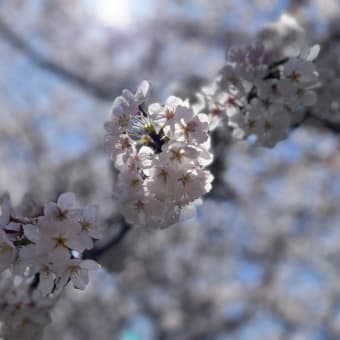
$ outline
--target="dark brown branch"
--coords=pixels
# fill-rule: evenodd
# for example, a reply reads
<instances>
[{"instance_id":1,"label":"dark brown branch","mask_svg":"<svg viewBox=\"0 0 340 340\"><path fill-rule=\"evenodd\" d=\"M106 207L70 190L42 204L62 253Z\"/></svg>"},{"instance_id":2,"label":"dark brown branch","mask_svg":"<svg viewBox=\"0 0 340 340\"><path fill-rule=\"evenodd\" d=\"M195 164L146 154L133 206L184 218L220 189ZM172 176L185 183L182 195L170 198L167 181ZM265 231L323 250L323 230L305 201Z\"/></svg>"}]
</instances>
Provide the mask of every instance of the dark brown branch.
<instances>
[{"instance_id":1,"label":"dark brown branch","mask_svg":"<svg viewBox=\"0 0 340 340\"><path fill-rule=\"evenodd\" d=\"M83 259L89 259L96 260L96 261L109 250L113 247L117 246L119 244L123 241L125 237L132 228L131 226L124 221L123 220L120 229L116 235L109 241L103 245L99 247L96 247L83 253Z\"/></svg>"}]
</instances>

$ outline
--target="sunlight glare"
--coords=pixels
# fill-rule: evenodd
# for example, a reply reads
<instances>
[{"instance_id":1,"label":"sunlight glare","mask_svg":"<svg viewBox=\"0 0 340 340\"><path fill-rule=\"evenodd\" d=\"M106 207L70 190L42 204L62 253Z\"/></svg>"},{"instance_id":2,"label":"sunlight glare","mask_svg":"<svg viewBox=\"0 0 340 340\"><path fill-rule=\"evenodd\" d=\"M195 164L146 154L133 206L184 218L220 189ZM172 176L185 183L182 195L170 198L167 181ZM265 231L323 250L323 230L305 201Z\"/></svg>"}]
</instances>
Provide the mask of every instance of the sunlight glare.
<instances>
[{"instance_id":1,"label":"sunlight glare","mask_svg":"<svg viewBox=\"0 0 340 340\"><path fill-rule=\"evenodd\" d=\"M115 27L120 28L125 28L129 26L131 22L132 16L130 2L129 0L97 0L94 5L97 18L106 25Z\"/></svg>"}]
</instances>

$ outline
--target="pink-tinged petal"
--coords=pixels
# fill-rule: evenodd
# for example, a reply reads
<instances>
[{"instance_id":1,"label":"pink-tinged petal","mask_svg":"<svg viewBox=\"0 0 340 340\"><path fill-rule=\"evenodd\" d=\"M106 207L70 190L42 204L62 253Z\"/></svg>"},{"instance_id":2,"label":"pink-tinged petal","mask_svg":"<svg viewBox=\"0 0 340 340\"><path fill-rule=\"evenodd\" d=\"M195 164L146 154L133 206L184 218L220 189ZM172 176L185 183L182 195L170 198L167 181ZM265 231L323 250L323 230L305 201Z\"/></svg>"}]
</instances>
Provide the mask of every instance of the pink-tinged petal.
<instances>
[{"instance_id":1,"label":"pink-tinged petal","mask_svg":"<svg viewBox=\"0 0 340 340\"><path fill-rule=\"evenodd\" d=\"M49 237L45 236L47 235L42 235L42 236L36 244L36 249L37 255L42 256L43 256L49 253L54 249L55 249L55 241L54 241Z\"/></svg>"},{"instance_id":2,"label":"pink-tinged petal","mask_svg":"<svg viewBox=\"0 0 340 340\"><path fill-rule=\"evenodd\" d=\"M104 129L109 133L112 135L120 134L119 133L120 130L119 130L118 126L111 121L108 121L104 123Z\"/></svg>"},{"instance_id":3,"label":"pink-tinged petal","mask_svg":"<svg viewBox=\"0 0 340 340\"><path fill-rule=\"evenodd\" d=\"M317 57L319 55L320 49L320 45L317 44L310 47L306 46L301 49L299 57L304 60L309 61L314 61Z\"/></svg>"},{"instance_id":4,"label":"pink-tinged petal","mask_svg":"<svg viewBox=\"0 0 340 340\"><path fill-rule=\"evenodd\" d=\"M165 103L165 107L170 110L174 112L175 111L177 106L187 106L180 98L173 96L169 96L171 97L168 97Z\"/></svg>"},{"instance_id":5,"label":"pink-tinged petal","mask_svg":"<svg viewBox=\"0 0 340 340\"><path fill-rule=\"evenodd\" d=\"M81 227L79 223L73 220L72 220L66 219L68 220L61 221L57 221L54 223L56 232L57 234L58 232L65 236L66 238L70 238L77 234L81 231Z\"/></svg>"},{"instance_id":6,"label":"pink-tinged petal","mask_svg":"<svg viewBox=\"0 0 340 340\"><path fill-rule=\"evenodd\" d=\"M66 249L64 248L60 248L68 251L64 252L66 251L53 251L50 253L48 255L47 261L54 264L58 267L64 267L69 263L71 256L70 252Z\"/></svg>"},{"instance_id":7,"label":"pink-tinged petal","mask_svg":"<svg viewBox=\"0 0 340 340\"><path fill-rule=\"evenodd\" d=\"M78 236L79 240L80 243L84 245L85 249L89 249L93 248L93 241L92 239L87 232L83 231L81 232L80 232Z\"/></svg>"},{"instance_id":8,"label":"pink-tinged petal","mask_svg":"<svg viewBox=\"0 0 340 340\"><path fill-rule=\"evenodd\" d=\"M44 296L47 295L52 292L52 291L54 284L54 277L52 273L48 273L40 272L39 282L38 287L38 289Z\"/></svg>"},{"instance_id":9,"label":"pink-tinged petal","mask_svg":"<svg viewBox=\"0 0 340 340\"><path fill-rule=\"evenodd\" d=\"M178 120L180 120L180 119L187 123L188 122L194 117L194 113L190 108L183 106L178 106L176 107L176 111L175 113Z\"/></svg>"},{"instance_id":10,"label":"pink-tinged petal","mask_svg":"<svg viewBox=\"0 0 340 340\"><path fill-rule=\"evenodd\" d=\"M85 243L83 238L78 235L77 236L67 239L66 244L67 246L73 250L80 251L78 252L83 252L87 247L87 243Z\"/></svg>"},{"instance_id":11,"label":"pink-tinged petal","mask_svg":"<svg viewBox=\"0 0 340 340\"><path fill-rule=\"evenodd\" d=\"M164 109L164 107L158 103L153 103L148 106L148 110L149 114L153 117L155 114L156 116L159 115Z\"/></svg>"},{"instance_id":12,"label":"pink-tinged petal","mask_svg":"<svg viewBox=\"0 0 340 340\"><path fill-rule=\"evenodd\" d=\"M74 284L75 288L77 288L83 290L85 289L89 281L88 270L86 269L80 269L77 271L71 272L71 275L70 275L72 283Z\"/></svg>"},{"instance_id":13,"label":"pink-tinged petal","mask_svg":"<svg viewBox=\"0 0 340 340\"><path fill-rule=\"evenodd\" d=\"M75 194L71 192L67 192L60 195L57 201L58 206L62 209L64 210L68 210L72 208L74 206L76 199Z\"/></svg>"},{"instance_id":14,"label":"pink-tinged petal","mask_svg":"<svg viewBox=\"0 0 340 340\"><path fill-rule=\"evenodd\" d=\"M196 216L196 210L197 212L196 205L194 203L190 203L182 208L180 216L181 217L181 221L186 221L184 220L190 219Z\"/></svg>"},{"instance_id":15,"label":"pink-tinged petal","mask_svg":"<svg viewBox=\"0 0 340 340\"><path fill-rule=\"evenodd\" d=\"M70 258L71 255L69 250L65 248L61 247L57 247L50 251L48 255L51 260L53 259L57 262L54 263L57 264L59 263L59 260L56 261L56 259L65 258Z\"/></svg>"},{"instance_id":16,"label":"pink-tinged petal","mask_svg":"<svg viewBox=\"0 0 340 340\"><path fill-rule=\"evenodd\" d=\"M80 266L81 268L89 270L96 270L101 268L101 266L96 262L92 260L83 260L82 262L81 260Z\"/></svg>"},{"instance_id":17,"label":"pink-tinged petal","mask_svg":"<svg viewBox=\"0 0 340 340\"><path fill-rule=\"evenodd\" d=\"M148 96L150 91L151 85L148 81L144 80L143 80L139 86L136 92L136 100L137 100L139 104L143 103Z\"/></svg>"},{"instance_id":18,"label":"pink-tinged petal","mask_svg":"<svg viewBox=\"0 0 340 340\"><path fill-rule=\"evenodd\" d=\"M66 274L65 271L61 274L62 275L57 276L56 281L56 288L57 294L62 291L67 284L68 284L70 277L67 272Z\"/></svg>"},{"instance_id":19,"label":"pink-tinged petal","mask_svg":"<svg viewBox=\"0 0 340 340\"><path fill-rule=\"evenodd\" d=\"M83 213L83 210L81 209L71 209L73 210L69 210L67 214L67 218L69 219L78 220L82 217Z\"/></svg>"},{"instance_id":20,"label":"pink-tinged petal","mask_svg":"<svg viewBox=\"0 0 340 340\"><path fill-rule=\"evenodd\" d=\"M129 90L127 89L123 89L122 92L122 96L129 101L134 102L135 97L133 93Z\"/></svg>"},{"instance_id":21,"label":"pink-tinged petal","mask_svg":"<svg viewBox=\"0 0 340 340\"><path fill-rule=\"evenodd\" d=\"M24 226L24 234L27 239L35 243L37 243L40 237L40 233L39 229L37 225L30 224Z\"/></svg>"},{"instance_id":22,"label":"pink-tinged petal","mask_svg":"<svg viewBox=\"0 0 340 340\"><path fill-rule=\"evenodd\" d=\"M19 250L19 256L22 260L29 264L33 264L35 263L37 258L36 253L36 246L32 244L29 244L29 245L22 247Z\"/></svg>"}]
</instances>

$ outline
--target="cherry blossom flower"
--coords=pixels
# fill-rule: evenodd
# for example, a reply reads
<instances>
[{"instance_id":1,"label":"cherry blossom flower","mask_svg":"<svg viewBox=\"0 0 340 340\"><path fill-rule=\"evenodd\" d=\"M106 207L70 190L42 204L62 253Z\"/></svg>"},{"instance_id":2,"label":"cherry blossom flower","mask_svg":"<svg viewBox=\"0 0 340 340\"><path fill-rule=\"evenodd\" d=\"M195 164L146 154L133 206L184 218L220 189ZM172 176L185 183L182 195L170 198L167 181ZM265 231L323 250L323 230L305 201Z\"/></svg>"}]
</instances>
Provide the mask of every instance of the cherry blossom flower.
<instances>
[{"instance_id":1,"label":"cherry blossom flower","mask_svg":"<svg viewBox=\"0 0 340 340\"><path fill-rule=\"evenodd\" d=\"M59 195L57 202L50 202L45 205L43 215L32 218L26 217L17 217L12 210L8 197L4 202L2 210L2 221L4 225L0 226L0 272L10 268L13 275L19 275L23 277L38 276L37 288L44 296L56 293L57 283L62 281L60 275L62 266L69 260L74 259L75 253L79 261L84 250L93 248L93 239L99 239L101 234L96 222L97 207L93 206L88 206L83 209L75 208L75 196L72 192ZM85 288L85 282L80 286Z\"/></svg>"},{"instance_id":2,"label":"cherry blossom flower","mask_svg":"<svg viewBox=\"0 0 340 340\"><path fill-rule=\"evenodd\" d=\"M142 101L136 101L132 111L128 105L124 112L128 115L129 125L123 129L114 128L117 118L113 115L110 121L105 124L106 134L106 150L120 171L116 187L117 191L117 201L126 220L133 225L154 228L162 228L176 223L180 220L181 210L211 189L212 176L209 171L202 169L211 163L213 157L210 152L209 125L208 115L195 111L188 101L172 96L167 99L164 105L157 103L145 107L145 95L141 95ZM124 150L120 146L120 138L125 138L129 147ZM134 98L130 91L124 89L120 98L129 93L130 101ZM122 104L117 104L119 99L115 99L114 107ZM142 87L149 88L144 81Z\"/></svg>"},{"instance_id":3,"label":"cherry blossom flower","mask_svg":"<svg viewBox=\"0 0 340 340\"><path fill-rule=\"evenodd\" d=\"M85 260L64 258L64 259L59 261L57 270L59 278L58 285L64 286L66 284L71 281L74 287L83 290L87 285L89 281L89 271L99 269L100 267L95 261L89 260Z\"/></svg>"},{"instance_id":4,"label":"cherry blossom flower","mask_svg":"<svg viewBox=\"0 0 340 340\"><path fill-rule=\"evenodd\" d=\"M219 111L224 106L227 119L227 123L232 129L232 137L239 139L245 139L252 135L256 135L256 144L271 147L286 136L289 128L293 122L292 118L293 112L316 103L315 88L319 85L317 72L313 62L321 48L317 45L310 48L303 48L299 56L276 61L270 59L263 46L257 43L251 46L233 48L228 55L227 63L222 69L216 81L216 91L213 97L219 104Z\"/></svg>"},{"instance_id":5,"label":"cherry blossom flower","mask_svg":"<svg viewBox=\"0 0 340 340\"><path fill-rule=\"evenodd\" d=\"M44 215L46 218L59 220L62 221L70 217L70 215L75 212L72 208L75 204L75 195L72 193L67 192L69 193L64 193L60 195L56 203L55 202L51 202L47 203L44 207Z\"/></svg>"}]
</instances>

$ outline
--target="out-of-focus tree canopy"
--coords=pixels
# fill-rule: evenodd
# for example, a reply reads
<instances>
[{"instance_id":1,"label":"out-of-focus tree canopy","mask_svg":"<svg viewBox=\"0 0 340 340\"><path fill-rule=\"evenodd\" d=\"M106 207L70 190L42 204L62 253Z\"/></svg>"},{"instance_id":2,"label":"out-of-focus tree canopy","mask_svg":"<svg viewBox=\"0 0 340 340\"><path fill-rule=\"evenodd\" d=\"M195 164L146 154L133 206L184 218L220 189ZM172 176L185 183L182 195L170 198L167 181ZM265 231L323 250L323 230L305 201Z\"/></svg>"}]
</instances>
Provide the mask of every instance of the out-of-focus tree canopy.
<instances>
[{"instance_id":1,"label":"out-of-focus tree canopy","mask_svg":"<svg viewBox=\"0 0 340 340\"><path fill-rule=\"evenodd\" d=\"M63 191L74 191L85 203L96 203L99 207L99 224L105 228L105 237L98 245L99 250L123 233L124 239L93 255L104 267L91 278L91 284L85 292L69 290L58 303L52 315L53 323L46 329L45 339L86 340L95 339L146 340L167 339L186 340L277 339L312 340L340 338L339 236L340 158L340 6L339 0L215 0L157 0L98 0L13 0L0 2L0 193L9 192L16 205L27 191L37 203L53 200ZM318 91L318 103L302 117L298 117L287 139L268 149L230 141L227 130L214 134L216 160L212 167L215 177L214 188L193 218L171 228L154 232L131 229L128 233L111 197L116 173L103 151L104 125L114 99L123 88L136 89L141 80L148 79L153 85L151 97L164 99L171 94L194 100L196 91L216 75L230 46L251 43L265 25L260 37L268 44L281 44L294 51L299 45L319 43L322 47L317 63L322 85Z\"/></svg>"}]
</instances>

